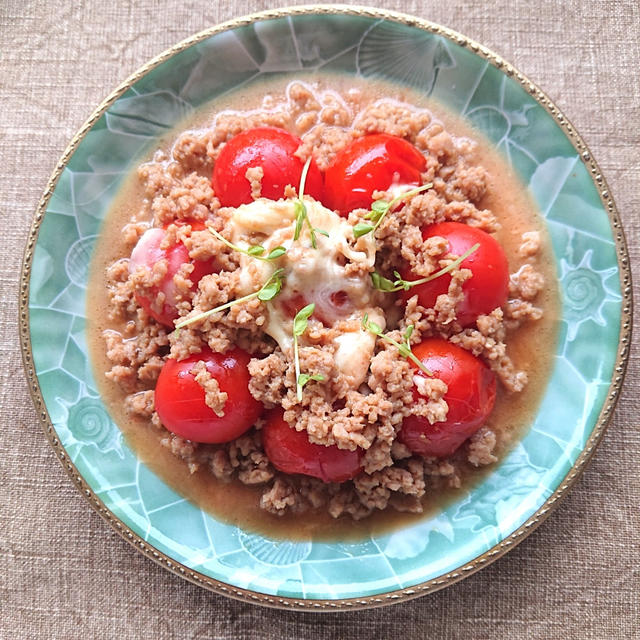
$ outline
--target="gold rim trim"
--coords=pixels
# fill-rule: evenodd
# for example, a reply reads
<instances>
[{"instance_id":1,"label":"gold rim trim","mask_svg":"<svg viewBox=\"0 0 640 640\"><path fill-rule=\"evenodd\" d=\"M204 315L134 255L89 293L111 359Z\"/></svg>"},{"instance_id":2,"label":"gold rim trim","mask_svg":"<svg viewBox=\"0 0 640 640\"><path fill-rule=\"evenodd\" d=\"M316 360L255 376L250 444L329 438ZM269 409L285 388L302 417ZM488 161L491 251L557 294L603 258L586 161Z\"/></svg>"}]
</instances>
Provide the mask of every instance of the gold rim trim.
<instances>
[{"instance_id":1,"label":"gold rim trim","mask_svg":"<svg viewBox=\"0 0 640 640\"><path fill-rule=\"evenodd\" d=\"M259 12L225 22L196 34L171 47L142 66L121 84L99 105L72 139L56 166L36 210L23 256L19 296L19 326L23 362L31 396L45 433L64 469L91 505L119 534L139 551L173 573L214 592L247 602L288 610L321 611L350 610L376 607L407 600L436 591L459 581L493 562L518 544L546 519L581 476L602 438L611 419L623 384L631 342L632 320L632 287L628 250L619 215L605 179L585 143L565 116L539 87L493 51L457 32L420 18L382 9L337 4L333 5L306 5ZM333 600L309 600L272 596L234 587L192 570L159 551L132 531L110 511L88 485L69 458L58 439L45 405L34 368L29 323L29 285L34 252L44 214L59 179L69 160L87 133L104 113L121 95L146 74L177 53L218 33L265 20L311 14L341 14L392 21L442 36L480 56L517 82L547 111L569 139L592 176L611 225L615 242L622 297L620 335L613 375L606 400L584 449L557 489L527 521L509 536L477 558L453 571L413 587L371 596Z\"/></svg>"}]
</instances>

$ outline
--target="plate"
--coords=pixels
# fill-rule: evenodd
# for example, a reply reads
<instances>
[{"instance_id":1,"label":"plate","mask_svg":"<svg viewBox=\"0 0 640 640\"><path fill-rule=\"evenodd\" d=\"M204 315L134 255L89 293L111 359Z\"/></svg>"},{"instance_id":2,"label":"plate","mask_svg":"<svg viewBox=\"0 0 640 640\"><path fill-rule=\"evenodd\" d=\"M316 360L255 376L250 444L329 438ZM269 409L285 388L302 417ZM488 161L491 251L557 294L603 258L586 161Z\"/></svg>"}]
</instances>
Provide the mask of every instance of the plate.
<instances>
[{"instance_id":1,"label":"plate","mask_svg":"<svg viewBox=\"0 0 640 640\"><path fill-rule=\"evenodd\" d=\"M580 475L604 432L622 385L630 338L631 292L626 246L615 206L601 173L583 141L549 98L517 70L487 49L450 30L416 18L376 9L317 6L265 12L216 26L185 41L151 61L117 88L99 107L73 139L50 180L34 220L23 263L21 298L21 334L24 362L34 401L50 442L70 476L95 509L140 551L181 576L217 592L264 605L313 610L366 607L404 600L449 585L494 560L523 539L548 514ZM85 338L85 298L89 263L105 215L124 177L170 128L204 102L268 76L318 69L389 80L435 98L486 134L529 187L549 229L562 296L562 318L552 375L534 423L521 441L481 483L434 516L396 531L353 542L288 542L269 539L216 520L176 494L134 456L101 401L92 375Z\"/></svg>"}]
</instances>

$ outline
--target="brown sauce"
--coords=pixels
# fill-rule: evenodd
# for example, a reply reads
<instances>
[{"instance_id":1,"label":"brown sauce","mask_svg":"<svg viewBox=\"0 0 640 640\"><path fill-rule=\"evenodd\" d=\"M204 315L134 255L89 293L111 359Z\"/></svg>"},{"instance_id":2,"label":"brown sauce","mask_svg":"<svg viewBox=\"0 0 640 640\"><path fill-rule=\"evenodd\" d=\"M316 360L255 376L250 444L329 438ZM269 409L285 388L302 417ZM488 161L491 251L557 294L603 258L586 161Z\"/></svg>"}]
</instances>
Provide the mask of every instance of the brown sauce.
<instances>
[{"instance_id":1,"label":"brown sauce","mask_svg":"<svg viewBox=\"0 0 640 640\"><path fill-rule=\"evenodd\" d=\"M144 197L143 190L134 173L125 182L108 215L94 254L87 297L87 336L96 381L105 404L130 446L140 459L181 495L222 520L278 538L297 539L354 539L396 528L438 511L450 500L463 497L476 482L491 471L492 466L477 469L467 464L462 488L442 491L436 496L427 494L424 499L425 512L420 515L401 513L389 508L360 521L345 517L335 520L325 511L310 511L303 515L287 514L281 517L274 516L258 508L262 489L243 485L239 482L221 483L205 468L191 474L186 464L159 443L164 435L144 420L129 415L124 408L125 394L120 387L105 378L104 372L109 369L102 333L107 328L117 328L106 321L106 315L100 311L108 307L106 267L127 253L122 245L121 228L135 216ZM549 240L531 198L513 171L488 141L462 121L439 106L405 89L386 84L375 84L338 76L323 76L322 84L345 92L354 85L360 87L365 95L378 97L391 96L418 106L427 106L453 135L472 138L478 142L477 157L479 163L488 169L491 177L487 194L479 207L490 209L503 224L496 237L506 251L512 273L523 231L540 231L543 239L542 249L537 258L536 269L544 274L547 285L534 302L545 310L542 320L524 325L508 337L508 351L517 368L528 372L529 382L521 393L511 394L499 389L495 407L487 423L502 434L496 454L500 459L533 422L550 373L556 338L559 306L556 275ZM264 94L282 92L286 81L280 80L240 91L222 101L209 105L168 134L159 146L167 152L179 131L207 126L215 109L259 107ZM319 79L315 76L301 78L307 81Z\"/></svg>"}]
</instances>

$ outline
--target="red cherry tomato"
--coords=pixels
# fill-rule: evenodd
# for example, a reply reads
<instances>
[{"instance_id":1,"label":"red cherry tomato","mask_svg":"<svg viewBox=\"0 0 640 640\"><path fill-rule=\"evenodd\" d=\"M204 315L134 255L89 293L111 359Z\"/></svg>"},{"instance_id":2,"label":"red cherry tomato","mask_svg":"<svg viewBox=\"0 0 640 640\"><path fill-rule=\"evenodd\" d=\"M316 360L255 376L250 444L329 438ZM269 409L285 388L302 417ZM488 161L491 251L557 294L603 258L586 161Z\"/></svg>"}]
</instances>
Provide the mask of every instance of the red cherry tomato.
<instances>
[{"instance_id":1,"label":"red cherry tomato","mask_svg":"<svg viewBox=\"0 0 640 640\"><path fill-rule=\"evenodd\" d=\"M160 373L155 390L155 407L161 421L168 430L191 441L203 443L219 443L231 441L244 433L252 426L263 411L263 406L250 394L248 386L250 377L247 366L251 356L244 351L236 348L224 354L215 353L208 349L181 361L170 359L166 361ZM205 391L191 372L194 365L200 360L204 361L211 376L217 380L220 390L228 394L223 410L225 416L218 416L205 402Z\"/></svg>"},{"instance_id":2,"label":"red cherry tomato","mask_svg":"<svg viewBox=\"0 0 640 640\"><path fill-rule=\"evenodd\" d=\"M235 207L252 202L251 187L246 177L247 169L258 167L263 168L262 188L261 193L263 197L275 200L284 197L284 189L288 184L298 189L304 162L294 154L302 143L300 139L283 129L272 127L258 127L241 133L230 140L223 148L214 166L212 185L215 193L222 205ZM323 196L323 177L314 160L312 159L306 179L304 193L320 201Z\"/></svg>"},{"instance_id":3,"label":"red cherry tomato","mask_svg":"<svg viewBox=\"0 0 640 640\"><path fill-rule=\"evenodd\" d=\"M349 212L357 208L369 208L372 203L372 195L375 190L386 190L395 185L419 185L421 181L421 172L425 171L426 161L422 153L406 140L387 134L372 134L357 139L337 154L331 165L327 168L325 176L325 204L346 217Z\"/></svg>"},{"instance_id":4,"label":"red cherry tomato","mask_svg":"<svg viewBox=\"0 0 640 640\"><path fill-rule=\"evenodd\" d=\"M458 320L463 327L471 326L479 315L487 314L506 303L508 295L509 275L508 263L502 248L492 236L477 228L459 222L443 222L426 227L422 233L423 239L439 236L444 237L448 242L450 253L460 256L478 242L479 248L461 263L461 268L472 270L472 276L463 285L464 298L456 310ZM447 293L451 278L448 273L402 293L405 300L416 294L421 305L426 308L432 308L435 304L438 296ZM402 274L404 279L411 280L419 277L412 273L408 268Z\"/></svg>"},{"instance_id":5,"label":"red cherry tomato","mask_svg":"<svg viewBox=\"0 0 640 640\"><path fill-rule=\"evenodd\" d=\"M310 443L305 432L298 432L285 421L281 410L274 410L271 414L262 430L262 439L265 452L270 461L278 470L291 474L301 474L319 478L325 482L343 482L356 476L361 470L361 458L364 452L360 449L353 451L339 449L336 445L326 446Z\"/></svg>"},{"instance_id":6,"label":"red cherry tomato","mask_svg":"<svg viewBox=\"0 0 640 640\"><path fill-rule=\"evenodd\" d=\"M151 270L155 263L163 259L167 260L167 273L159 284L151 288L150 293L146 294L135 294L136 302L152 317L161 324L173 328L173 322L178 316L177 304L179 300L179 294L173 279L184 263L192 263L194 268L189 277L194 290L202 277L217 271L215 261L206 261L192 260L186 247L180 242L166 248L160 248L167 232L162 228L150 228L141 236L132 252L129 263L129 272L132 273L142 265ZM192 230L202 230L206 227L202 222L188 222ZM164 294L164 301L161 308L156 302L156 298L160 292Z\"/></svg>"},{"instance_id":7,"label":"red cherry tomato","mask_svg":"<svg viewBox=\"0 0 640 640\"><path fill-rule=\"evenodd\" d=\"M469 352L445 340L438 338L425 339L412 350L420 361L432 372L435 377L445 382L448 388L444 398L449 407L446 421L431 424L426 418L419 416L410 416L405 419L398 437L413 452L423 456L444 457L451 455L459 446L482 426L493 409L496 392L496 379L494 374L484 363ZM426 377L422 370L416 367L415 375ZM414 387L414 397L419 397L418 391Z\"/></svg>"}]
</instances>

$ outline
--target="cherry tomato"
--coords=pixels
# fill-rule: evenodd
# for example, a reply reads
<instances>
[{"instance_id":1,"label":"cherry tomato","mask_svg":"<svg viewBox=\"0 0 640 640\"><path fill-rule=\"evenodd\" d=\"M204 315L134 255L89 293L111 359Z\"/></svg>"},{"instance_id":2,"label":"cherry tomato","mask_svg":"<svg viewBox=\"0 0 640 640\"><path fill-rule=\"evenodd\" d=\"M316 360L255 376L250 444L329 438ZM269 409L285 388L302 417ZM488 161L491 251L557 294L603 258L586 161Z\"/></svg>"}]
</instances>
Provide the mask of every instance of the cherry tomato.
<instances>
[{"instance_id":1,"label":"cherry tomato","mask_svg":"<svg viewBox=\"0 0 640 640\"><path fill-rule=\"evenodd\" d=\"M273 410L262 430L262 439L265 452L270 461L278 470L291 474L301 474L315 477L327 482L343 482L356 476L361 470L361 459L364 452L360 449L353 451L339 449L336 445L325 446L309 442L306 432L298 432L285 421L281 410Z\"/></svg>"},{"instance_id":2,"label":"cherry tomato","mask_svg":"<svg viewBox=\"0 0 640 640\"><path fill-rule=\"evenodd\" d=\"M410 416L405 419L398 437L412 452L425 456L446 457L452 454L459 446L482 426L493 409L496 392L496 379L494 373L480 360L468 351L443 339L437 338L428 338L415 347L413 351L420 361L432 372L435 377L445 382L448 388L444 398L449 407L446 420L432 424L423 416ZM422 370L413 365L417 369L414 375L426 377ZM419 398L418 390L414 387L414 397Z\"/></svg>"},{"instance_id":3,"label":"cherry tomato","mask_svg":"<svg viewBox=\"0 0 640 640\"><path fill-rule=\"evenodd\" d=\"M372 195L375 190L386 190L395 185L419 185L421 181L421 173L425 170L426 160L420 151L407 141L401 138L386 134L372 134L357 139L337 154L331 165L327 168L325 176L325 204L345 217L356 208L369 208L372 203Z\"/></svg>"},{"instance_id":4,"label":"cherry tomato","mask_svg":"<svg viewBox=\"0 0 640 640\"><path fill-rule=\"evenodd\" d=\"M193 284L192 289L196 288L198 283L203 276L217 271L215 261L206 261L192 260L186 247L180 242L166 248L160 248L167 231L163 228L150 228L141 236L132 252L129 263L129 272L132 273L142 265L152 270L154 264L163 259L167 260L167 273L159 284L151 288L148 294L137 293L135 297L138 304L152 317L161 324L173 328L173 322L178 316L178 311L176 306L179 301L179 293L173 279L184 263L193 263L193 270L189 275L189 279ZM188 223L193 231L205 229L204 223L192 221ZM155 300L159 293L164 294L164 301L161 308Z\"/></svg>"},{"instance_id":5,"label":"cherry tomato","mask_svg":"<svg viewBox=\"0 0 640 640\"><path fill-rule=\"evenodd\" d=\"M479 315L487 314L506 303L508 294L509 272L507 260L503 250L496 240L489 234L477 228L459 222L445 222L427 226L422 233L423 239L439 236L444 237L448 242L450 253L460 256L478 242L479 248L465 259L460 266L471 270L472 276L461 286L465 297L458 306L456 311L458 320L463 327L473 325ZM426 308L432 308L435 304L438 296L447 293L451 278L450 274L445 274L431 281L402 292L405 301L417 293L420 305ZM420 278L406 268L402 274L404 279L410 280Z\"/></svg>"},{"instance_id":6,"label":"cherry tomato","mask_svg":"<svg viewBox=\"0 0 640 640\"><path fill-rule=\"evenodd\" d=\"M168 430L191 441L203 443L219 443L231 441L244 433L252 426L263 411L263 406L250 394L248 386L250 377L247 366L251 356L244 351L236 348L224 354L215 353L208 349L181 361L170 359L166 361L160 373L155 390L155 407L161 421ZM220 390L228 394L223 410L224 416L218 416L205 402L205 391L191 372L194 365L200 360L204 361L211 376L217 380Z\"/></svg>"},{"instance_id":7,"label":"cherry tomato","mask_svg":"<svg viewBox=\"0 0 640 640\"><path fill-rule=\"evenodd\" d=\"M285 130L274 127L258 127L241 133L230 140L223 148L214 166L212 185L215 193L222 205L235 207L252 202L251 187L246 177L247 168L261 167L263 171L261 195L274 201L284 197L284 189L288 184L298 189L304 162L294 154L302 143L300 139ZM320 201L323 195L323 177L314 160L312 159L306 179L304 193Z\"/></svg>"}]
</instances>

